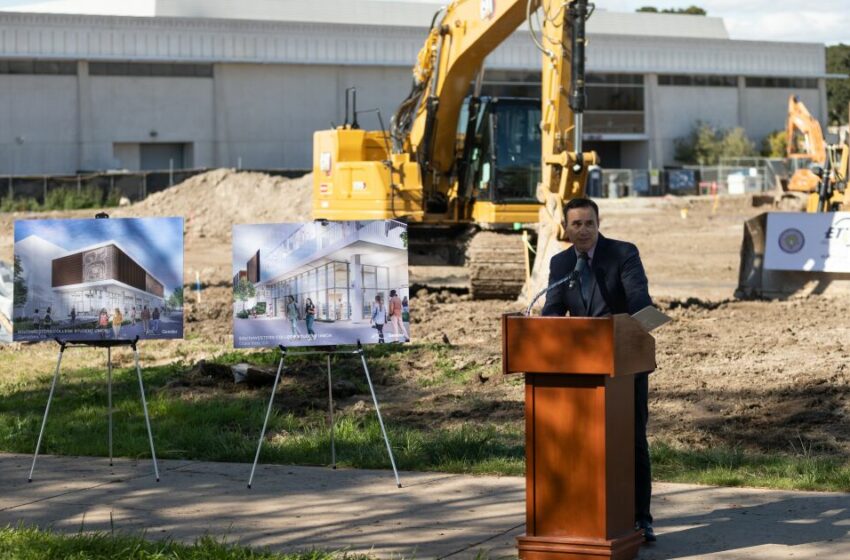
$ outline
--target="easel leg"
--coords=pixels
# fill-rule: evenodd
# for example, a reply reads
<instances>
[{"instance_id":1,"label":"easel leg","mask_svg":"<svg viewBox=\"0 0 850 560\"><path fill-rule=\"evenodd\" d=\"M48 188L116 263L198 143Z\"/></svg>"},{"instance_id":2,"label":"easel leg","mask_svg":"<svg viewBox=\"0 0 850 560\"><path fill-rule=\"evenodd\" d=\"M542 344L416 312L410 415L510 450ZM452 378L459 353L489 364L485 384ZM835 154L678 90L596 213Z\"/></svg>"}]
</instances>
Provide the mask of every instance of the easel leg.
<instances>
[{"instance_id":1,"label":"easel leg","mask_svg":"<svg viewBox=\"0 0 850 560\"><path fill-rule=\"evenodd\" d=\"M248 483L248 488L251 488L255 471L265 434L273 403L281 373L285 357L285 353L280 360L272 391L263 426L260 436L256 453Z\"/></svg>"},{"instance_id":2,"label":"easel leg","mask_svg":"<svg viewBox=\"0 0 850 560\"><path fill-rule=\"evenodd\" d=\"M357 352L359 353L363 367L371 393L379 422L385 442L398 487L401 488L401 484L399 478L390 444L384 424L381 415L378 403L367 365L362 348Z\"/></svg>"},{"instance_id":3,"label":"easel leg","mask_svg":"<svg viewBox=\"0 0 850 560\"><path fill-rule=\"evenodd\" d=\"M336 470L335 447L335 437L334 424L333 403L332 386L331 363L331 357L328 352L327 357L328 387L329 407L330 430L331 440L332 468Z\"/></svg>"},{"instance_id":4,"label":"easel leg","mask_svg":"<svg viewBox=\"0 0 850 560\"><path fill-rule=\"evenodd\" d=\"M113 466L113 416L112 393L112 371L111 348L107 346L107 361L108 383L108 436L109 462L110 466Z\"/></svg>"},{"instance_id":5,"label":"easel leg","mask_svg":"<svg viewBox=\"0 0 850 560\"><path fill-rule=\"evenodd\" d=\"M140 369L138 352L134 347L134 355L135 363L140 389L141 398L142 402L151 450L156 479L158 483L160 480L154 446L151 427L146 400L141 371Z\"/></svg>"},{"instance_id":6,"label":"easel leg","mask_svg":"<svg viewBox=\"0 0 850 560\"><path fill-rule=\"evenodd\" d=\"M32 482L32 478L36 462L38 456L49 411L57 382L64 350L64 344L60 350L55 371L52 382L44 415L34 455L33 461L27 482Z\"/></svg>"}]
</instances>

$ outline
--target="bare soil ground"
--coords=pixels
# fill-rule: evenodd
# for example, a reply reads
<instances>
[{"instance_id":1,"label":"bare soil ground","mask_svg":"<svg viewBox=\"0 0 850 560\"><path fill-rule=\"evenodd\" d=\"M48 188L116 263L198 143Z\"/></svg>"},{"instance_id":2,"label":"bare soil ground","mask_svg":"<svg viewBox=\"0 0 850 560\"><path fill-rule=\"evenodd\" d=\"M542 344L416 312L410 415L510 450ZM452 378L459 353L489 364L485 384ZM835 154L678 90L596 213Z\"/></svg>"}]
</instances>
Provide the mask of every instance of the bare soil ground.
<instances>
[{"instance_id":1,"label":"bare soil ground","mask_svg":"<svg viewBox=\"0 0 850 560\"><path fill-rule=\"evenodd\" d=\"M655 302L675 320L656 331L658 368L650 377L651 438L688 447L736 446L748 450L850 455L850 372L847 367L850 302L840 296L803 296L780 301L739 301L734 299L743 221L763 211L747 197L706 198L621 199L601 202L602 231L606 236L634 241L641 251ZM421 289L411 299L412 336L418 344L397 355L392 368L376 368L381 385L378 391L388 420L432 428L473 421L514 422L522 418L522 380L501 376L499 315L522 308L513 301L472 301L458 290ZM146 343L143 350L145 363L182 362L189 380L196 360L213 358L231 347L230 234L232 223L305 220L310 214L310 176L292 181L221 169L193 179L131 207L113 210L113 216L182 215L186 217L186 282L193 282L197 270L206 286L200 296L187 289L186 341ZM0 362L7 371L0 378L25 370L49 376L56 352L50 345L12 345L0 351ZM307 380L322 373L311 367L298 374L315 398L284 402L287 406L306 407L318 405L326 388ZM0 259L12 259L12 220L46 215L0 215L3 236ZM68 357L68 367L84 364L98 355L84 352ZM339 402L342 409L361 407L367 395L357 395ZM198 392L228 390L226 375ZM430 278L446 277L457 283L457 271L433 270ZM429 270L416 269L412 281L429 284ZM90 212L51 213L50 217L91 216ZM131 357L118 353L118 360L129 366Z\"/></svg>"}]
</instances>

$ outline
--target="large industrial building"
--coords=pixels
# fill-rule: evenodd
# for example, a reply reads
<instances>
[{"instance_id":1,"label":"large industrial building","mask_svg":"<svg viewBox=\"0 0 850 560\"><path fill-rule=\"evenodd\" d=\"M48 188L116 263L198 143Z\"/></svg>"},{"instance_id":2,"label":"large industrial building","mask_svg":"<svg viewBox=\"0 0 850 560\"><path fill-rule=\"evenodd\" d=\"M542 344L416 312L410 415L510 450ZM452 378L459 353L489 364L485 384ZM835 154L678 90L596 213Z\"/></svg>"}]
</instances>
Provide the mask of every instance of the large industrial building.
<instances>
[{"instance_id":1,"label":"large industrial building","mask_svg":"<svg viewBox=\"0 0 850 560\"><path fill-rule=\"evenodd\" d=\"M356 86L360 110L379 109L385 125L410 88L412 67L438 4L361 0L156 0L149 17L0 12L0 175L63 174L86 170L233 167L260 169L310 169L313 131L344 122L344 88ZM642 168L674 165L674 139L687 135L697 120L724 128L742 126L754 141L784 126L788 96L795 93L822 122L827 119L825 49L823 44L731 40L720 18L646 13L614 13L597 10L589 22L587 140L607 168ZM538 96L540 57L526 27L521 28L486 60L485 94ZM366 128L379 128L376 112L364 112L358 120Z\"/></svg>"}]
</instances>

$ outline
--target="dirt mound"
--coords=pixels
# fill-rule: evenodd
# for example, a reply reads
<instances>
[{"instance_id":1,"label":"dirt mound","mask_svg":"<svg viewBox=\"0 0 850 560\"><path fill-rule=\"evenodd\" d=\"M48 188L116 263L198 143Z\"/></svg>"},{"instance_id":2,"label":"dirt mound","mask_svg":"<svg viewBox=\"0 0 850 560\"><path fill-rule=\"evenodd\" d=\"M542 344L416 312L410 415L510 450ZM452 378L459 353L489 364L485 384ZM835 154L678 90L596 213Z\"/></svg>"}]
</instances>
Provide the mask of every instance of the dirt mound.
<instances>
[{"instance_id":1,"label":"dirt mound","mask_svg":"<svg viewBox=\"0 0 850 560\"><path fill-rule=\"evenodd\" d=\"M231 277L231 247L232 228L234 224L296 222L310 219L312 200L312 175L291 179L254 172L244 172L231 169L217 169L191 178L171 188L152 195L139 203L112 212L117 217L154 216L183 216L185 220L185 277L186 283L193 283L198 277L205 285L227 283Z\"/></svg>"},{"instance_id":2,"label":"dirt mound","mask_svg":"<svg viewBox=\"0 0 850 560\"><path fill-rule=\"evenodd\" d=\"M310 218L312 199L312 174L293 179L252 172L244 172L231 169L216 169L190 178L179 184L150 196L142 201L127 207L104 209L113 217L182 216L185 220L185 282L194 282L196 271L204 284L216 284L230 280L231 239L232 225L242 223L285 222L301 221ZM37 219L92 218L99 210L84 210L41 212L14 212L0 215L0 229L9 233L0 244L0 259L11 261L13 252L12 225L15 219Z\"/></svg>"},{"instance_id":3,"label":"dirt mound","mask_svg":"<svg viewBox=\"0 0 850 560\"><path fill-rule=\"evenodd\" d=\"M217 169L191 178L178 185L150 196L142 202L117 212L116 215L139 216L183 216L186 221L186 240L188 245L191 240L205 239L230 244L232 224L301 221L310 217L312 196L312 174L295 179L271 176L262 173L237 171L232 169Z\"/></svg>"}]
</instances>

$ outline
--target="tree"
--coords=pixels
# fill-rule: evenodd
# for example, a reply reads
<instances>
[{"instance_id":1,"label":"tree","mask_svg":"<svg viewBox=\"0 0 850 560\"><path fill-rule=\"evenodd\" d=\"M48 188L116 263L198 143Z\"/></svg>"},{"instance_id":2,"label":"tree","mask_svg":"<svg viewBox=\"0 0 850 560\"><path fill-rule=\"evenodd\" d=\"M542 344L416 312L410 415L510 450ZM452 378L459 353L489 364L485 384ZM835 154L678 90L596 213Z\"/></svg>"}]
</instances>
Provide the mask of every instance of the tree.
<instances>
[{"instance_id":1,"label":"tree","mask_svg":"<svg viewBox=\"0 0 850 560\"><path fill-rule=\"evenodd\" d=\"M242 311L245 311L245 302L256 295L256 290L253 284L249 282L247 278L240 278L238 283L234 287L234 297L243 303L243 307Z\"/></svg>"},{"instance_id":2,"label":"tree","mask_svg":"<svg viewBox=\"0 0 850 560\"><path fill-rule=\"evenodd\" d=\"M174 289L169 297L168 302L169 307L176 309L182 308L184 302L183 287L181 286Z\"/></svg>"},{"instance_id":3,"label":"tree","mask_svg":"<svg viewBox=\"0 0 850 560\"><path fill-rule=\"evenodd\" d=\"M850 104L850 79L844 78L842 79L828 79L826 83L828 104L828 120L830 125L848 125L848 104ZM826 69L828 73L850 74L850 45L838 44L826 48Z\"/></svg>"},{"instance_id":4,"label":"tree","mask_svg":"<svg viewBox=\"0 0 850 560\"><path fill-rule=\"evenodd\" d=\"M720 158L743 157L752 157L758 155L756 148L755 143L748 138L745 130L741 127L737 127L730 130L722 132L720 151Z\"/></svg>"},{"instance_id":5,"label":"tree","mask_svg":"<svg viewBox=\"0 0 850 560\"><path fill-rule=\"evenodd\" d=\"M761 153L762 156L772 158L785 158L787 146L786 130L777 130L772 132L764 138L762 142Z\"/></svg>"},{"instance_id":6,"label":"tree","mask_svg":"<svg viewBox=\"0 0 850 560\"><path fill-rule=\"evenodd\" d=\"M23 270L19 254L14 256L13 281L13 307L24 307L27 301L28 288L23 277Z\"/></svg>"},{"instance_id":7,"label":"tree","mask_svg":"<svg viewBox=\"0 0 850 560\"><path fill-rule=\"evenodd\" d=\"M645 6L637 9L636 12L657 13L678 14L707 16L706 10L697 6L692 5L686 8L667 8L660 10L658 8L651 6Z\"/></svg>"},{"instance_id":8,"label":"tree","mask_svg":"<svg viewBox=\"0 0 850 560\"><path fill-rule=\"evenodd\" d=\"M688 136L675 139L674 144L675 151L674 156L677 161L683 164L702 165L717 165L721 158L732 157L748 157L756 155L755 145L747 136L743 128L738 127L727 130L717 128L708 123L697 121Z\"/></svg>"}]
</instances>

